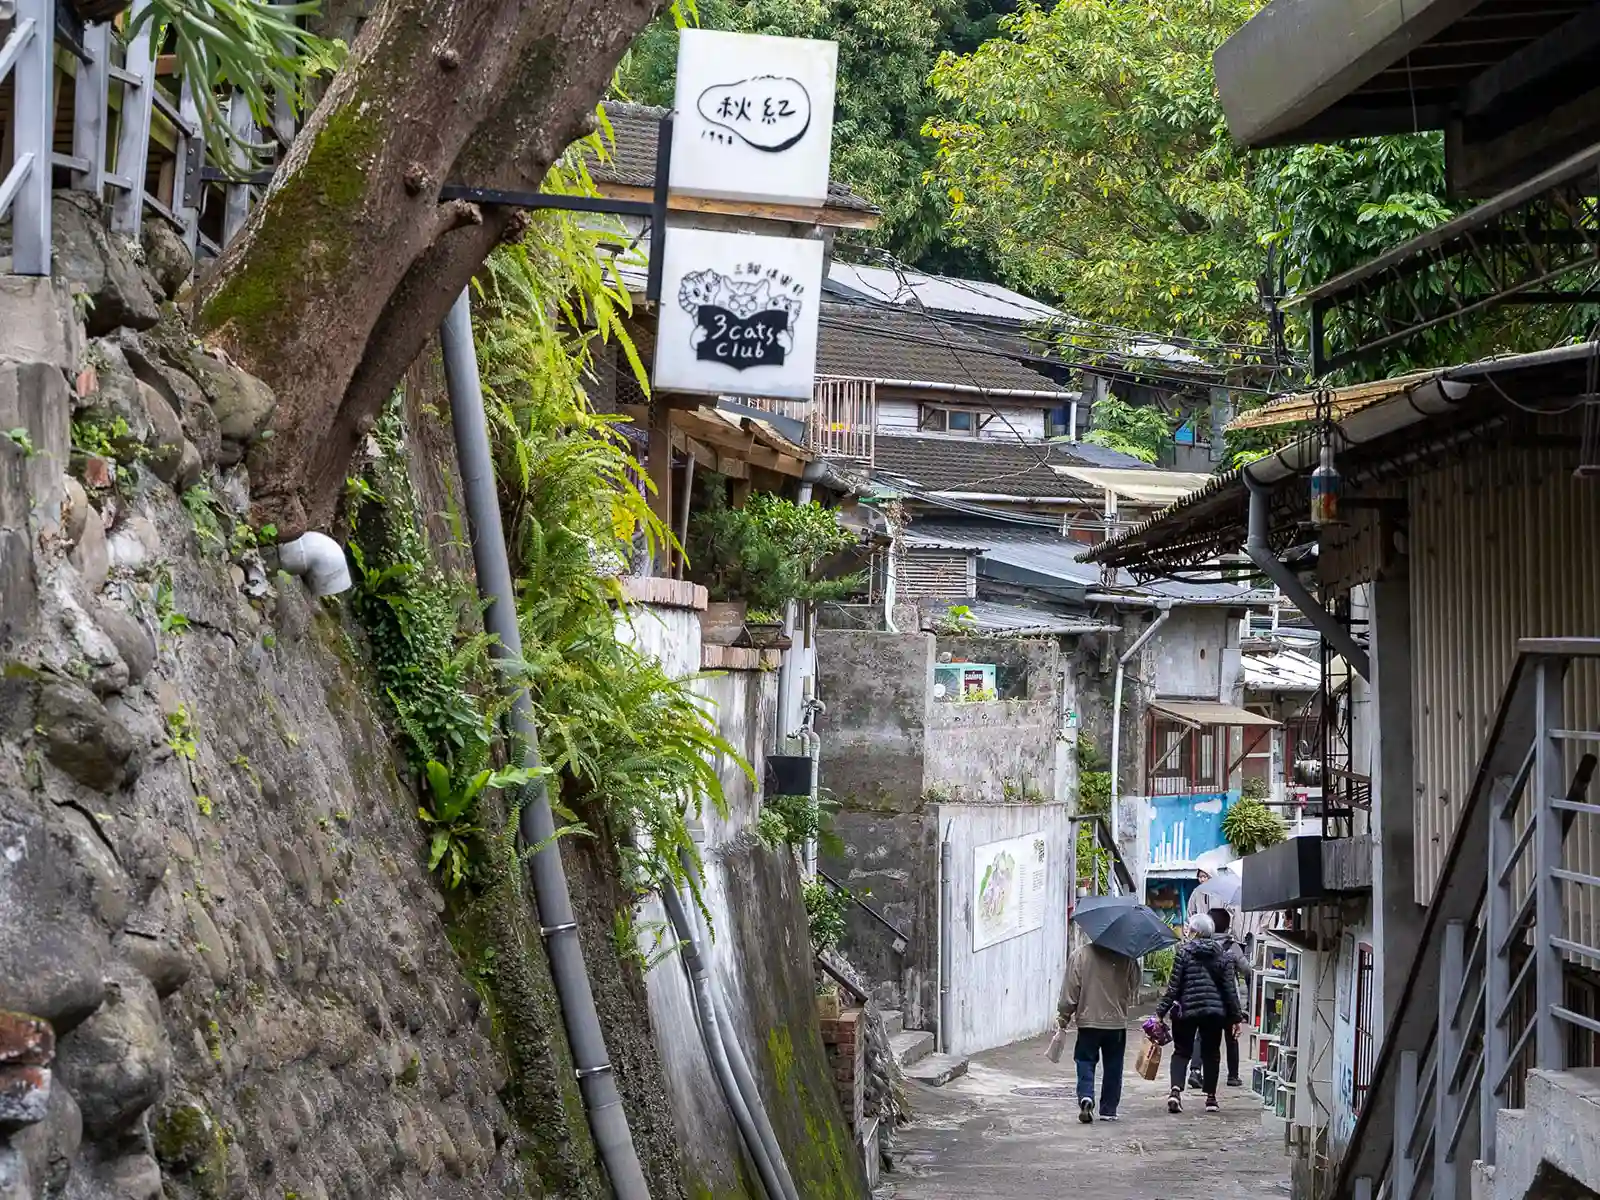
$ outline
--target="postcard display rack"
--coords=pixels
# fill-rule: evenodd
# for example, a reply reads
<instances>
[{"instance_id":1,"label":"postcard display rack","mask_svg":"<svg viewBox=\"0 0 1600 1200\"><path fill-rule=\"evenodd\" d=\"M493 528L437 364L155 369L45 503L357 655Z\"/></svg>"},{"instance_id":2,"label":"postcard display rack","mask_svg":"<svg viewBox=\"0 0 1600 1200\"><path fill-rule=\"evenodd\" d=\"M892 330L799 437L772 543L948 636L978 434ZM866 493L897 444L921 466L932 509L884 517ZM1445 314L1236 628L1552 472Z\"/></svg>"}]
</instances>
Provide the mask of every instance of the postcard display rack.
<instances>
[{"instance_id":1,"label":"postcard display rack","mask_svg":"<svg viewBox=\"0 0 1600 1200\"><path fill-rule=\"evenodd\" d=\"M1267 934L1256 939L1251 990L1249 1052L1251 1090L1260 1098L1266 1114L1288 1124L1295 1123L1300 1087L1299 1021L1301 1008L1302 951Z\"/></svg>"}]
</instances>

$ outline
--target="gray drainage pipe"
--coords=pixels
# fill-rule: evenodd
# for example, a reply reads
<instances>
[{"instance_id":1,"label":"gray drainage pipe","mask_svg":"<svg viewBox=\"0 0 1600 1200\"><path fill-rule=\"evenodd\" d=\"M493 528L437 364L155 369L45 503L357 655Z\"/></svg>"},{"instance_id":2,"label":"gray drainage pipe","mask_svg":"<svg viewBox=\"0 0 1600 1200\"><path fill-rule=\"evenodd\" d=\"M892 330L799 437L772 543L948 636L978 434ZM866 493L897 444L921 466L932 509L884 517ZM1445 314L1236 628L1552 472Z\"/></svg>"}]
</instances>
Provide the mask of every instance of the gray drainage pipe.
<instances>
[{"instance_id":1,"label":"gray drainage pipe","mask_svg":"<svg viewBox=\"0 0 1600 1200\"><path fill-rule=\"evenodd\" d=\"M1367 651L1357 644L1346 627L1333 616L1301 583L1296 573L1277 558L1268 541L1269 516L1268 511L1270 489L1252 478L1248 466L1242 472L1249 494L1247 537L1245 550L1252 563L1267 576L1312 624L1335 651L1345 658L1351 669L1364 680L1370 680L1370 660Z\"/></svg>"},{"instance_id":2,"label":"gray drainage pipe","mask_svg":"<svg viewBox=\"0 0 1600 1200\"><path fill-rule=\"evenodd\" d=\"M689 975L692 996L706 1047L718 1082L749 1154L754 1163L767 1200L791 1200L790 1193L786 1193L738 1082L720 1030L708 972L699 948L698 939L680 898L669 881L661 887L660 893L670 921L678 938L685 967Z\"/></svg>"},{"instance_id":3,"label":"gray drainage pipe","mask_svg":"<svg viewBox=\"0 0 1600 1200\"><path fill-rule=\"evenodd\" d=\"M764 1152L772 1164L785 1200L801 1200L789 1171L776 1135L761 1099L757 1084L734 1029L727 1003L720 987L713 980L710 990L718 1021L718 1028L724 1038L727 1055L738 1089L746 1101Z\"/></svg>"},{"instance_id":4,"label":"gray drainage pipe","mask_svg":"<svg viewBox=\"0 0 1600 1200\"><path fill-rule=\"evenodd\" d=\"M577 925L555 835L554 816L542 776L527 786L519 833L523 847L540 847L532 854L529 870L555 989L572 1052L580 1090L600 1158L618 1200L650 1200L650 1192L633 1142L613 1073L580 944ZM490 649L498 660L517 664L523 656L472 334L468 291L463 290L440 329L458 458L480 594L488 603L484 616L485 629L498 640ZM517 688L510 717L512 728L525 747L524 765L539 767L537 730L526 688Z\"/></svg>"}]
</instances>

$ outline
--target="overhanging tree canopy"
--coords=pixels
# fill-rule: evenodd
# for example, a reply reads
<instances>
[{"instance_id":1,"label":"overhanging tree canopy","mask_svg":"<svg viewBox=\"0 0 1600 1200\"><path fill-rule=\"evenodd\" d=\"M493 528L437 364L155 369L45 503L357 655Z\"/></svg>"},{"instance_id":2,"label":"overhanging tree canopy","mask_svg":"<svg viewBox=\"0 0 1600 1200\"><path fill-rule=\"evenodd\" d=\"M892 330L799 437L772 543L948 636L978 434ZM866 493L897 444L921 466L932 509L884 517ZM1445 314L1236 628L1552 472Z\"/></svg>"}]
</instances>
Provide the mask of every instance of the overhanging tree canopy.
<instances>
[{"instance_id":1,"label":"overhanging tree canopy","mask_svg":"<svg viewBox=\"0 0 1600 1200\"><path fill-rule=\"evenodd\" d=\"M351 458L387 395L489 253L522 220L518 212L438 199L445 182L534 191L566 145L592 129L592 113L625 49L657 10L652 0L379 0L248 224L200 287L195 308L196 331L273 387L279 399L271 438L259 444L251 460L260 516L286 534L328 523Z\"/></svg>"}]
</instances>

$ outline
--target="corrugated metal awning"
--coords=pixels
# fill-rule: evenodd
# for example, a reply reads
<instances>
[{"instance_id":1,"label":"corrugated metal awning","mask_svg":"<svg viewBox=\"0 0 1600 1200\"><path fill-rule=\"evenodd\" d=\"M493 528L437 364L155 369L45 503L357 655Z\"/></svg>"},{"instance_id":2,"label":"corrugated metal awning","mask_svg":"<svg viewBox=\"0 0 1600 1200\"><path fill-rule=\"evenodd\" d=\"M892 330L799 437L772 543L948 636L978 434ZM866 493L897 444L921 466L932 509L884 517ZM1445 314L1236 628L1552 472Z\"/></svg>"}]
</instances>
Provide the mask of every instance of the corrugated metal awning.
<instances>
[{"instance_id":1,"label":"corrugated metal awning","mask_svg":"<svg viewBox=\"0 0 1600 1200\"><path fill-rule=\"evenodd\" d=\"M1150 704L1151 711L1181 722L1195 726L1212 725L1269 727L1281 727L1280 721L1234 705L1213 701L1157 699Z\"/></svg>"},{"instance_id":2,"label":"corrugated metal awning","mask_svg":"<svg viewBox=\"0 0 1600 1200\"><path fill-rule=\"evenodd\" d=\"M1054 465L1056 472L1099 489L1112 492L1120 498L1140 503L1165 505L1173 503L1203 486L1211 477L1204 473L1116 468L1100 468Z\"/></svg>"}]
</instances>

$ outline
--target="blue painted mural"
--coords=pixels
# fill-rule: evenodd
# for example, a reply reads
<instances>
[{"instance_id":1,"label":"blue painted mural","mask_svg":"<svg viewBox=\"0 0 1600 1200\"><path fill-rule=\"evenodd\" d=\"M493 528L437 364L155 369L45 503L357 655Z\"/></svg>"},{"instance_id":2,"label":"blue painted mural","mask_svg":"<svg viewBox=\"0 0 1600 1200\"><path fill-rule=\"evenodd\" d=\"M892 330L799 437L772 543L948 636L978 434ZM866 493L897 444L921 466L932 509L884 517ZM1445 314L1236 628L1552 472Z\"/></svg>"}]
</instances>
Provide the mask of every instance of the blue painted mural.
<instances>
[{"instance_id":1,"label":"blue painted mural","mask_svg":"<svg viewBox=\"0 0 1600 1200\"><path fill-rule=\"evenodd\" d=\"M1150 797L1146 802L1148 825L1148 869L1160 871L1213 869L1236 857L1221 831L1226 810L1240 797L1238 792L1213 793Z\"/></svg>"}]
</instances>

